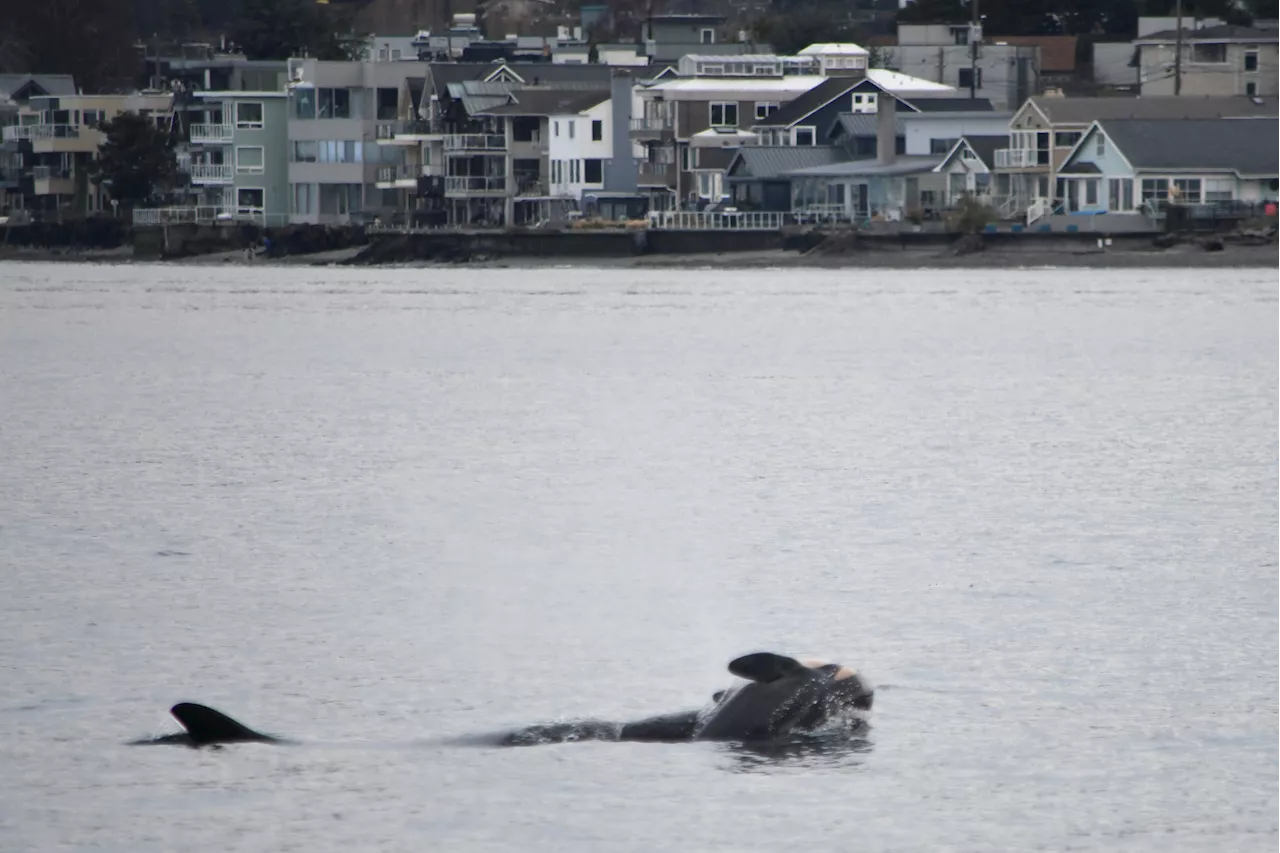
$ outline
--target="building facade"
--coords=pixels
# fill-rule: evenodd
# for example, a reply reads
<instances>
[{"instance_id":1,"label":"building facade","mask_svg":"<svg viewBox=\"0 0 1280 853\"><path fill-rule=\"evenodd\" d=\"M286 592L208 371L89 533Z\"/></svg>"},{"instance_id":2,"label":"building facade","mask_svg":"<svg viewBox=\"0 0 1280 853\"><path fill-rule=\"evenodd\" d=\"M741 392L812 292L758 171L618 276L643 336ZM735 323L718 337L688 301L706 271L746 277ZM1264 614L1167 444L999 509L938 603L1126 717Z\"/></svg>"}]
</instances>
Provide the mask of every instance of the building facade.
<instances>
[{"instance_id":1,"label":"building facade","mask_svg":"<svg viewBox=\"0 0 1280 853\"><path fill-rule=\"evenodd\" d=\"M285 92L203 92L197 94L199 120L188 127L189 148L184 164L190 180L196 207L216 208L219 216L258 222L267 225L282 225L288 222L291 201L289 181L288 102Z\"/></svg>"},{"instance_id":2,"label":"building facade","mask_svg":"<svg viewBox=\"0 0 1280 853\"><path fill-rule=\"evenodd\" d=\"M1280 42L1276 30L1262 30L1225 24L1183 31L1180 69L1176 60L1178 35L1175 29L1148 34L1133 41L1138 53L1140 93L1144 96L1180 94L1186 96L1274 96L1280 93ZM1175 92L1179 75L1181 80L1180 92Z\"/></svg>"}]
</instances>

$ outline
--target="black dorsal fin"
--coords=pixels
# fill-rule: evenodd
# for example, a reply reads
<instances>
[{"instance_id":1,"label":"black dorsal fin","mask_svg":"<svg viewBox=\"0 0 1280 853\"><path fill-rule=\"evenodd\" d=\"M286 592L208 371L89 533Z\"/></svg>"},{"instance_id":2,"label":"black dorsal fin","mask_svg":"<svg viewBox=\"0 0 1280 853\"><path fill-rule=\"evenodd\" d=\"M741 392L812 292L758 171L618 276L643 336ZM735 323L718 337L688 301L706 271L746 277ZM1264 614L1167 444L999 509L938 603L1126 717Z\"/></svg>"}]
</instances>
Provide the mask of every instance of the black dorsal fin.
<instances>
[{"instance_id":1,"label":"black dorsal fin","mask_svg":"<svg viewBox=\"0 0 1280 853\"><path fill-rule=\"evenodd\" d=\"M746 655L731 661L727 668L733 675L756 682L767 683L786 677L809 672L809 668L795 659L772 653L761 652Z\"/></svg>"},{"instance_id":2,"label":"black dorsal fin","mask_svg":"<svg viewBox=\"0 0 1280 853\"><path fill-rule=\"evenodd\" d=\"M254 731L224 714L211 708L196 703L179 703L171 708L171 713L187 731L193 743L199 745L219 743L252 741L271 742L274 738Z\"/></svg>"}]
</instances>

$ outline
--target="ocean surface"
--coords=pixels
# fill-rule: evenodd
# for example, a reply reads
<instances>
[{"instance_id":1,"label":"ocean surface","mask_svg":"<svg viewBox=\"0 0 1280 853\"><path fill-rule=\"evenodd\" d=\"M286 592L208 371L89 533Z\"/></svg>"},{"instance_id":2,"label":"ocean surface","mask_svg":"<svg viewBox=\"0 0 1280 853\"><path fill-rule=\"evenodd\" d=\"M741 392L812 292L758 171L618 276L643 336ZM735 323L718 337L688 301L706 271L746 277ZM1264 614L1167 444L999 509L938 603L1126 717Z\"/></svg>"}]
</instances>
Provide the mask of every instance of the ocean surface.
<instances>
[{"instance_id":1,"label":"ocean surface","mask_svg":"<svg viewBox=\"0 0 1280 853\"><path fill-rule=\"evenodd\" d=\"M452 269L415 270L0 264L0 851L253 851L1275 851L1277 843L1277 280L1273 270L1013 271ZM878 689L868 741L816 750L598 742L499 749L478 736L577 717L620 721L700 706L731 681L726 662L759 649L855 665ZM201 701L299 744L194 749L126 744L178 729L166 710L178 700Z\"/></svg>"}]
</instances>

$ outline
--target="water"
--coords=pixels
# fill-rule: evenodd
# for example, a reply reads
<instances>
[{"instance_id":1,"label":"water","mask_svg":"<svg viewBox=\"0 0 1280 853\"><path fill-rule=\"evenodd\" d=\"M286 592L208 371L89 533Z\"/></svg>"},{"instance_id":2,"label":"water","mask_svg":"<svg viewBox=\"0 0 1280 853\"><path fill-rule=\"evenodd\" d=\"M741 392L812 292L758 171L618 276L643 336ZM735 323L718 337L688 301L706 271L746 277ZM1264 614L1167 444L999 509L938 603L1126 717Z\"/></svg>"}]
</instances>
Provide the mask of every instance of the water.
<instances>
[{"instance_id":1,"label":"water","mask_svg":"<svg viewBox=\"0 0 1280 853\"><path fill-rule=\"evenodd\" d=\"M0 264L0 850L458 850L1273 851L1277 843L1277 292L1275 271L829 271L449 270L340 270ZM618 721L699 706L729 682L725 662L759 648L856 665L879 687L868 743L860 747L763 750L724 744L577 744L497 750L474 736L579 716ZM127 740L177 729L165 710L177 700L201 700L302 746L241 745L215 751L124 746Z\"/></svg>"}]
</instances>

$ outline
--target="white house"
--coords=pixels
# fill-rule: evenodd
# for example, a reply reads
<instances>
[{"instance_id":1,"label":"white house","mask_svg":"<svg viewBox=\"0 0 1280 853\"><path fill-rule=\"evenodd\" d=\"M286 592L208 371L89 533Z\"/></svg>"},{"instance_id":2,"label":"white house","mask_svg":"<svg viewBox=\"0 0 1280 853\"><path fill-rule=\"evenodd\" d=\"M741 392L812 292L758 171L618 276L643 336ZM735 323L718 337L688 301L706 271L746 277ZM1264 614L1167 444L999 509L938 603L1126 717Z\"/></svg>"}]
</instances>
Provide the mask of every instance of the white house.
<instances>
[{"instance_id":1,"label":"white house","mask_svg":"<svg viewBox=\"0 0 1280 853\"><path fill-rule=\"evenodd\" d=\"M929 109L916 112L900 111L896 114L904 137L904 152L908 155L945 155L952 150L958 140L965 135L1007 135L1011 114L1007 112L984 111L963 109L964 99L950 99L936 102L945 108L939 110ZM928 107L933 105L926 99L919 99L912 104Z\"/></svg>"},{"instance_id":2,"label":"white house","mask_svg":"<svg viewBox=\"0 0 1280 853\"><path fill-rule=\"evenodd\" d=\"M809 45L798 52L798 56L814 57L818 60L821 73L825 76L859 76L867 71L870 52L854 43L818 43Z\"/></svg>"},{"instance_id":3,"label":"white house","mask_svg":"<svg viewBox=\"0 0 1280 853\"><path fill-rule=\"evenodd\" d=\"M1062 202L1065 213L1158 213L1165 203L1202 204L1229 202L1275 202L1280 165L1276 142L1280 126L1275 118L1243 118L1239 119L1187 119L1176 121L1145 119L1111 119L1095 121L1068 154L1058 174L1063 184Z\"/></svg>"},{"instance_id":4,"label":"white house","mask_svg":"<svg viewBox=\"0 0 1280 853\"><path fill-rule=\"evenodd\" d=\"M988 135L966 134L957 140L941 163L932 171L946 175L945 200L947 205L953 207L966 195L977 198L989 198L991 193L991 175L994 168L994 152L1007 144L1007 135Z\"/></svg>"},{"instance_id":5,"label":"white house","mask_svg":"<svg viewBox=\"0 0 1280 853\"><path fill-rule=\"evenodd\" d=\"M549 192L552 196L580 200L584 190L602 189L604 185L604 165L613 155L613 126L610 92L599 92L599 101L589 106L581 107L577 112L548 113L548 156L550 168Z\"/></svg>"}]
</instances>

